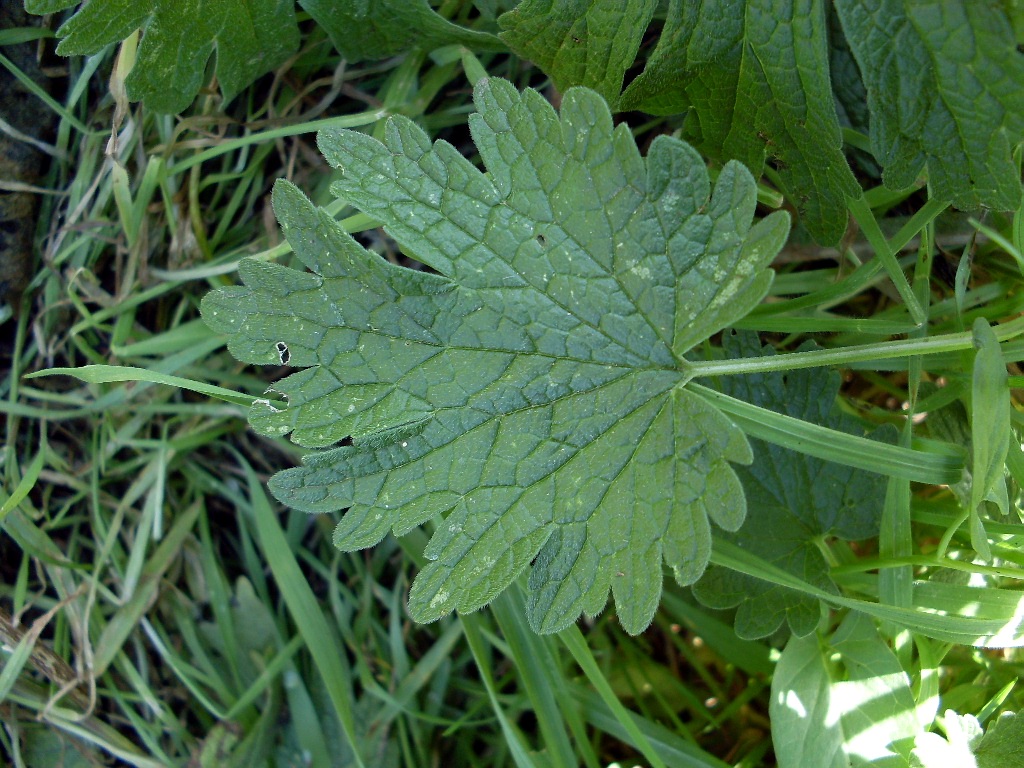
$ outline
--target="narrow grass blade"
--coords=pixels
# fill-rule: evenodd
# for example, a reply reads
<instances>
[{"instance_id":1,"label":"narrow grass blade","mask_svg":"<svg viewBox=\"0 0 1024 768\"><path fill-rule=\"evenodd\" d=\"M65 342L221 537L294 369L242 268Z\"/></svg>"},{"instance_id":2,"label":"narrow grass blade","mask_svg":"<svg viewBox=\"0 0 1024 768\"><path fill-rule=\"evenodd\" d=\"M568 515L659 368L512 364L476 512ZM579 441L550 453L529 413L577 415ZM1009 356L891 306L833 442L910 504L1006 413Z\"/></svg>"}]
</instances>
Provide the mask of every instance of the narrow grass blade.
<instances>
[{"instance_id":1,"label":"narrow grass blade","mask_svg":"<svg viewBox=\"0 0 1024 768\"><path fill-rule=\"evenodd\" d=\"M0 704L6 700L13 686L18 679L29 660L37 637L31 633L24 633L12 647L9 646L9 633L5 628L3 632L4 646L11 647L9 651L5 650L1 652L6 656L3 662L3 667L0 671Z\"/></svg>"},{"instance_id":2,"label":"narrow grass blade","mask_svg":"<svg viewBox=\"0 0 1024 768\"><path fill-rule=\"evenodd\" d=\"M991 550L980 515L982 503L992 495L1000 499L996 491L1001 490L1001 502L1006 503L1005 484L998 490L996 485L1004 483L1003 476L1010 437L1010 399L1007 387L1007 371L994 333L984 318L978 318L972 327L977 349L972 374L972 406L971 411L973 456L971 498L971 529L972 547L986 560L991 560ZM1003 515L1008 514L1008 507L1004 507L1000 510Z\"/></svg>"},{"instance_id":3,"label":"narrow grass blade","mask_svg":"<svg viewBox=\"0 0 1024 768\"><path fill-rule=\"evenodd\" d=\"M523 735L507 716L498 698L498 693L487 652L479 625L480 618L476 615L460 615L459 619L462 623L465 635L488 694L495 715L498 720L510 752L517 768L539 768L531 757L529 748Z\"/></svg>"},{"instance_id":4,"label":"narrow grass blade","mask_svg":"<svg viewBox=\"0 0 1024 768\"><path fill-rule=\"evenodd\" d=\"M924 324L927 319L926 315L900 266L895 254L882 233L871 209L862 194L859 198L847 198L848 208L875 251L876 256L882 263L900 296L903 300L912 319L919 325Z\"/></svg>"},{"instance_id":5,"label":"narrow grass blade","mask_svg":"<svg viewBox=\"0 0 1024 768\"><path fill-rule=\"evenodd\" d=\"M102 674L119 654L123 645L151 605L160 588L161 578L173 561L178 558L185 539L191 531L203 507L199 498L176 518L166 536L143 567L137 587L125 604L121 606L104 629L96 646L94 662L94 668L97 675Z\"/></svg>"},{"instance_id":6,"label":"narrow grass blade","mask_svg":"<svg viewBox=\"0 0 1024 768\"><path fill-rule=\"evenodd\" d=\"M253 398L228 389L172 375L165 374L140 368L104 365L87 365L77 368L53 368L28 374L24 378L33 378L52 375L69 375L88 383L107 383L137 381L168 385L200 393L238 405L252 406Z\"/></svg>"},{"instance_id":7,"label":"narrow grass blade","mask_svg":"<svg viewBox=\"0 0 1024 768\"><path fill-rule=\"evenodd\" d=\"M334 635L323 614L309 585L301 571L289 544L258 479L250 466L243 462L259 541L265 557L290 613L311 654L323 681L359 768L366 768L360 756L360 745L357 740L353 708L354 699L349 672L342 661L344 650L333 641Z\"/></svg>"},{"instance_id":8,"label":"narrow grass blade","mask_svg":"<svg viewBox=\"0 0 1024 768\"><path fill-rule=\"evenodd\" d=\"M312 133L329 128L341 128L348 129L362 127L376 123L389 114L383 108L359 113L325 118L253 133L236 139L221 141L214 146L165 168L166 177L175 175L221 155L227 154L248 146L262 144L286 137Z\"/></svg>"},{"instance_id":9,"label":"narrow grass blade","mask_svg":"<svg viewBox=\"0 0 1024 768\"><path fill-rule=\"evenodd\" d=\"M659 753L655 749L629 712L621 703L607 680L601 671L578 627L573 625L557 634L573 656L589 681L625 732L628 741L643 754L653 768L668 768Z\"/></svg>"},{"instance_id":10,"label":"narrow grass blade","mask_svg":"<svg viewBox=\"0 0 1024 768\"><path fill-rule=\"evenodd\" d=\"M954 483L960 478L963 462L959 454L931 453L895 446L833 430L774 412L734 398L706 387L690 383L690 388L710 401L728 415L749 435L809 455L888 476L936 485Z\"/></svg>"},{"instance_id":11,"label":"narrow grass blade","mask_svg":"<svg viewBox=\"0 0 1024 768\"><path fill-rule=\"evenodd\" d=\"M530 699L552 766L574 768L581 762L570 741L566 718L580 718L573 705L565 700L564 678L554 660L548 638L530 631L522 620L526 611L521 590L507 590L491 604L491 609L508 644L520 679ZM598 768L597 760L587 742L576 742L582 753L583 763L592 768Z\"/></svg>"},{"instance_id":12,"label":"narrow grass blade","mask_svg":"<svg viewBox=\"0 0 1024 768\"><path fill-rule=\"evenodd\" d=\"M626 710L626 716L636 731L640 732L663 761L667 768L728 768L728 764L705 752L658 723L646 719ZM573 697L580 703L586 720L593 726L637 748L632 735L619 714L614 714L599 694L582 686L574 686L571 690Z\"/></svg>"},{"instance_id":13,"label":"narrow grass blade","mask_svg":"<svg viewBox=\"0 0 1024 768\"><path fill-rule=\"evenodd\" d=\"M8 514L22 502L35 485L44 465L46 448L45 443L38 451L36 455L9 496L0 507L0 525Z\"/></svg>"}]
</instances>

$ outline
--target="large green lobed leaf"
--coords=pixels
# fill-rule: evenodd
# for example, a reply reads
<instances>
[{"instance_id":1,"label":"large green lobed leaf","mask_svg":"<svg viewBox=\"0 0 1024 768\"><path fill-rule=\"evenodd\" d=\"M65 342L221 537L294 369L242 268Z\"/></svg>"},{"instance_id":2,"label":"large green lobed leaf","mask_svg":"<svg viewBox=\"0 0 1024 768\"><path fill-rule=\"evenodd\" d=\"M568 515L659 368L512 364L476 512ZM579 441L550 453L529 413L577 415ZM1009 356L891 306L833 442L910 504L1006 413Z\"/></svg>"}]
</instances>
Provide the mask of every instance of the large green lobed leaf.
<instances>
[{"instance_id":1,"label":"large green lobed leaf","mask_svg":"<svg viewBox=\"0 0 1024 768\"><path fill-rule=\"evenodd\" d=\"M712 191L703 161L691 147L671 137L658 137L644 161L626 125L613 127L608 106L595 92L580 88L565 93L560 115L534 90L518 92L506 81L486 78L477 85L470 129L489 173L483 174L443 140L434 143L407 118L391 118L382 143L360 133L327 130L318 137L322 152L344 175L333 191L384 224L406 253L438 273L395 266L368 252L288 183L278 182L273 200L283 231L309 273L251 260L239 267L246 285L214 291L203 302L203 316L212 327L230 335L229 350L242 361L267 364L283 362L303 369L273 385L288 403L262 401L249 414L254 428L320 450L272 478L271 491L286 504L311 512L345 511L335 534L338 547L356 550L433 520L437 524L425 554L431 561L415 580L410 597L410 613L421 622L482 607L530 567L528 617L536 630L550 633L603 608L611 590L624 628L636 634L649 624L660 599L663 559L684 585L699 578L710 556L710 519L726 529L737 529L746 513L742 489L729 463L751 461L746 437L719 410L687 390L686 351L749 311L766 293L773 273L766 268L786 237L789 217L778 212L752 226L756 191L752 175L736 162L725 165Z\"/></svg>"},{"instance_id":2,"label":"large green lobed leaf","mask_svg":"<svg viewBox=\"0 0 1024 768\"><path fill-rule=\"evenodd\" d=\"M644 71L618 93L651 18L652 5L644 0L527 0L500 20L506 30L501 36L518 54L534 61L561 88L582 84L597 88L617 109L687 115L686 134L701 150L721 160L738 159L758 174L767 159L773 162L784 191L816 241L836 244L847 228L846 198L861 194L844 156L837 109L859 130L869 132L874 159L883 167L886 186L903 190L928 179L932 195L962 208L1016 209L1022 191L1012 152L1024 133L1024 57L1015 45L1013 19L1000 4L965 0L835 0L842 32L824 0L706 0L700 3L671 0L657 46L644 63ZM829 66L839 67L833 90Z\"/></svg>"}]
</instances>

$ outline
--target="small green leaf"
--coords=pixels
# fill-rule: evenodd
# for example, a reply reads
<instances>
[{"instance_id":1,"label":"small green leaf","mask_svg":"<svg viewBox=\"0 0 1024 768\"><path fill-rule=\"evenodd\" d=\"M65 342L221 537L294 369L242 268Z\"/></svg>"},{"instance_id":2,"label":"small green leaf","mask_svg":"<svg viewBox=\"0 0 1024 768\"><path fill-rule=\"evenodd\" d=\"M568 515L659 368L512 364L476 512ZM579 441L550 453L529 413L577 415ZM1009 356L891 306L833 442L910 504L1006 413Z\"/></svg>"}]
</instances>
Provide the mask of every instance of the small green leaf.
<instances>
[{"instance_id":1,"label":"small green leaf","mask_svg":"<svg viewBox=\"0 0 1024 768\"><path fill-rule=\"evenodd\" d=\"M773 740L779 765L806 768L839 768L891 760L906 766L906 758L898 750L919 732L910 680L893 652L880 636L871 620L861 613L852 612L844 619L828 647L822 647L814 634L806 638L791 637L782 654L773 677L770 710Z\"/></svg>"},{"instance_id":2,"label":"small green leaf","mask_svg":"<svg viewBox=\"0 0 1024 768\"><path fill-rule=\"evenodd\" d=\"M483 607L532 564L528 613L534 629L551 633L602 610L612 590L623 626L634 634L649 625L660 598L663 559L684 585L699 578L710 556L710 521L735 530L746 513L742 489L729 463L751 461L744 434L707 401L684 388L690 376L684 353L759 302L771 281L767 266L787 236L787 216L778 212L751 226L756 200L755 180L737 163L726 164L712 190L701 156L680 140L659 136L644 161L626 125L614 128L606 103L593 90L569 89L559 116L537 92L486 78L477 85L470 129L489 172L485 176L443 140L433 144L412 121L395 116L386 125L385 144L351 131L322 131L320 149L343 174L334 192L382 223L405 251L440 274L395 266L360 247L337 223L285 182L275 186L274 209L306 273L258 261L242 261L243 286L212 291L203 301L203 316L214 329L230 334L229 350L243 361L303 368L273 386L288 404L255 403L251 422L261 430L320 450L272 479L270 488L281 501L310 512L346 511L335 533L336 545L350 551L437 520L426 554L430 562L413 584L409 610L420 621Z\"/></svg>"},{"instance_id":3,"label":"small green leaf","mask_svg":"<svg viewBox=\"0 0 1024 768\"><path fill-rule=\"evenodd\" d=\"M474 50L503 50L504 46L494 35L460 26L451 22L433 10L427 0L300 0L301 5L326 32L337 50L350 62L385 58L415 48L430 49L449 44L459 44Z\"/></svg>"},{"instance_id":4,"label":"small green leaf","mask_svg":"<svg viewBox=\"0 0 1024 768\"><path fill-rule=\"evenodd\" d=\"M110 44L119 42L141 28L143 33L137 60L126 81L129 98L144 101L147 107L159 112L180 112L189 106L204 83L207 61L216 49L216 76L225 100L229 101L257 77L274 69L298 49L299 37L292 0L92 0L84 5L57 31L61 40L56 52L62 55L92 55ZM38 1L26 4L26 9L35 13L49 13L75 4L64 0Z\"/></svg>"},{"instance_id":5,"label":"small green leaf","mask_svg":"<svg viewBox=\"0 0 1024 768\"><path fill-rule=\"evenodd\" d=\"M749 515L738 532L718 534L771 563L828 592L837 592L818 543L828 536L857 541L877 535L886 485L882 476L827 461L757 440L751 440L756 460L750 467L737 468L747 500ZM802 637L814 631L822 613L816 598L713 565L694 587L694 594L703 604L716 608L738 607L734 626L739 637L754 639L774 634L785 620L793 632ZM807 369L782 373L723 377L721 389L727 394L812 423L850 433L862 432L859 423L833 408L840 383L837 374L821 369ZM722 345L729 357L773 356L772 347L761 347L754 334L724 335Z\"/></svg>"},{"instance_id":6,"label":"small green leaf","mask_svg":"<svg viewBox=\"0 0 1024 768\"><path fill-rule=\"evenodd\" d=\"M656 0L525 0L498 20L503 30L500 36L516 54L533 62L550 76L560 91L579 85L594 89L604 97L614 109L619 99L625 73L634 61L643 36L657 6Z\"/></svg>"},{"instance_id":7,"label":"small green leaf","mask_svg":"<svg viewBox=\"0 0 1024 768\"><path fill-rule=\"evenodd\" d=\"M796 206L807 229L820 243L836 243L847 228L845 197L859 195L859 187L843 155L841 133L835 110L829 71L826 22L822 4L816 0L751 0L739 5L729 0L709 0L699 3L671 0L665 26L658 44L645 69L624 91L619 107L663 114L691 111L688 129L700 147L719 159L738 159L759 175L767 156L774 159L787 196Z\"/></svg>"},{"instance_id":8,"label":"small green leaf","mask_svg":"<svg viewBox=\"0 0 1024 768\"><path fill-rule=\"evenodd\" d=\"M817 635L813 634L803 638L794 635L790 638L778 661L772 680L772 693L769 712L776 759L779 765L806 768L848 768L849 764L843 753L843 737L837 723L829 718L831 681L827 661L820 648Z\"/></svg>"},{"instance_id":9,"label":"small green leaf","mask_svg":"<svg viewBox=\"0 0 1024 768\"><path fill-rule=\"evenodd\" d=\"M1020 176L1011 154L1024 132L1024 57L1017 50L1012 27L998 3L952 0L909 2L905 0L836 0L835 6L865 82L870 113L870 136L873 153L883 167L883 181L893 189L911 187L926 167L932 196L968 210L984 206L1001 210L1016 210L1021 200Z\"/></svg>"}]
</instances>

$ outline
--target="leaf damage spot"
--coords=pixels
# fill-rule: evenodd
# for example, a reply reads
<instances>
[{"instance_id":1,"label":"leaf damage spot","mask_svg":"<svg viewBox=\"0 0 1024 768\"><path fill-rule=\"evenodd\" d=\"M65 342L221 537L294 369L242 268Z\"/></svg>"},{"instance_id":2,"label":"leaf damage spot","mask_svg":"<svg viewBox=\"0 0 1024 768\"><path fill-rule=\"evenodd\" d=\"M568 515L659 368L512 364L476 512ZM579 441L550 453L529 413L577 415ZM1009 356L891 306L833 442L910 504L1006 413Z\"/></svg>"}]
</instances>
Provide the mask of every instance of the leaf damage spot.
<instances>
[{"instance_id":1,"label":"leaf damage spot","mask_svg":"<svg viewBox=\"0 0 1024 768\"><path fill-rule=\"evenodd\" d=\"M279 356L280 365L288 365L291 358L290 352L286 343L282 341L278 341L275 346Z\"/></svg>"}]
</instances>

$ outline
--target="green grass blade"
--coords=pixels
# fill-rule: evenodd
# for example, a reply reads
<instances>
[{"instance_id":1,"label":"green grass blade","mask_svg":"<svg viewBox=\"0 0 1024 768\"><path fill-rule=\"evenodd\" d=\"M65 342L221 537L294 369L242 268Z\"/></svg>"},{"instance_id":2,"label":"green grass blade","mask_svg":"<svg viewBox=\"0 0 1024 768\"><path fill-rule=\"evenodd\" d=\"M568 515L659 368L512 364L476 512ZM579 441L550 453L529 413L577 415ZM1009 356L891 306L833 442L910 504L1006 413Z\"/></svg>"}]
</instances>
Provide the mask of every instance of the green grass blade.
<instances>
[{"instance_id":1,"label":"green grass blade","mask_svg":"<svg viewBox=\"0 0 1024 768\"><path fill-rule=\"evenodd\" d=\"M638 744L634 740L634 731L640 733L667 768L728 768L728 764L692 744L663 726L629 711L615 713L607 706L607 702L596 692L582 686L576 686L571 689L574 697L579 703L588 722L594 726L637 748Z\"/></svg>"},{"instance_id":2,"label":"green grass blade","mask_svg":"<svg viewBox=\"0 0 1024 768\"><path fill-rule=\"evenodd\" d=\"M690 388L713 403L728 415L749 435L805 454L884 475L937 485L958 482L964 462L959 454L930 453L896 446L832 430L753 405L691 382Z\"/></svg>"},{"instance_id":3,"label":"green grass blade","mask_svg":"<svg viewBox=\"0 0 1024 768\"><path fill-rule=\"evenodd\" d=\"M354 699L349 671L343 663L344 649L333 641L334 635L324 616L308 583L301 571L289 544L258 479L250 466L243 461L259 541L270 569L299 632L304 639L323 681L359 768L365 768L356 734L353 706Z\"/></svg>"},{"instance_id":4,"label":"green grass blade","mask_svg":"<svg viewBox=\"0 0 1024 768\"><path fill-rule=\"evenodd\" d=\"M0 526L10 512L24 500L35 485L43 468L45 460L46 448L44 443L8 497L0 507Z\"/></svg>"},{"instance_id":5,"label":"green grass blade","mask_svg":"<svg viewBox=\"0 0 1024 768\"><path fill-rule=\"evenodd\" d=\"M899 264L895 254L882 233L872 211L862 194L859 198L848 198L847 202L850 212L857 221L875 252L876 257L880 260L906 306L911 318L919 325L926 323L927 317Z\"/></svg>"},{"instance_id":6,"label":"green grass blade","mask_svg":"<svg viewBox=\"0 0 1024 768\"><path fill-rule=\"evenodd\" d=\"M225 388L172 375L135 367L102 365L85 365L78 368L53 368L28 374L24 378L34 378L53 375L69 375L88 383L106 383L139 381L173 386L203 394L238 405L251 406L254 399Z\"/></svg>"},{"instance_id":7,"label":"green grass blade","mask_svg":"<svg viewBox=\"0 0 1024 768\"><path fill-rule=\"evenodd\" d=\"M506 591L491 604L491 609L508 644L520 678L529 698L541 732L542 738L553 766L572 768L581 764L569 738L565 718L579 717L572 704L566 701L563 677L554 660L548 638L530 631L522 619L526 609L519 589ZM596 767L596 757L589 748L589 743L578 744L583 752L583 763L592 768Z\"/></svg>"},{"instance_id":8,"label":"green grass blade","mask_svg":"<svg viewBox=\"0 0 1024 768\"><path fill-rule=\"evenodd\" d=\"M627 740L637 748L651 764L652 768L668 768L659 753L655 749L628 710L622 705L608 681L601 671L578 627L574 625L558 633L558 635L623 730Z\"/></svg>"},{"instance_id":9,"label":"green grass blade","mask_svg":"<svg viewBox=\"0 0 1024 768\"><path fill-rule=\"evenodd\" d=\"M179 556L183 543L191 531L203 508L199 499L179 514L163 540L143 567L138 584L126 601L118 610L104 629L97 644L93 663L96 674L102 674L119 654L124 643L150 607L160 588L160 581L172 562Z\"/></svg>"},{"instance_id":10,"label":"green grass blade","mask_svg":"<svg viewBox=\"0 0 1024 768\"><path fill-rule=\"evenodd\" d=\"M492 708L499 723L507 745L517 768L539 768L530 755L530 750L522 733L508 718L498 697L498 690L495 683L482 632L479 626L480 616L471 614L467 615L460 615L458 619L462 622L463 630L488 694Z\"/></svg>"}]
</instances>

